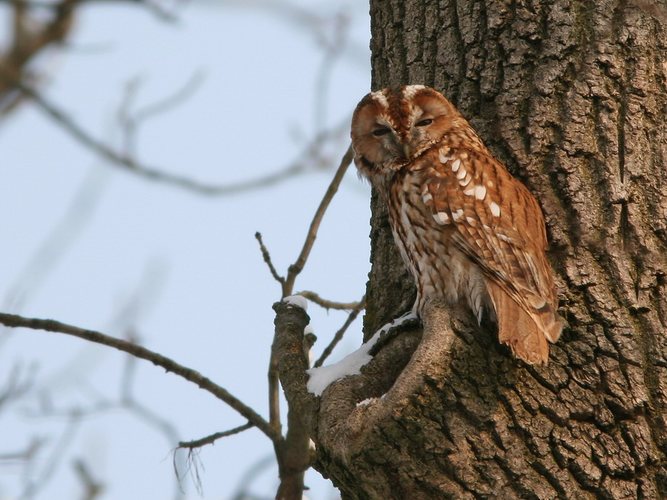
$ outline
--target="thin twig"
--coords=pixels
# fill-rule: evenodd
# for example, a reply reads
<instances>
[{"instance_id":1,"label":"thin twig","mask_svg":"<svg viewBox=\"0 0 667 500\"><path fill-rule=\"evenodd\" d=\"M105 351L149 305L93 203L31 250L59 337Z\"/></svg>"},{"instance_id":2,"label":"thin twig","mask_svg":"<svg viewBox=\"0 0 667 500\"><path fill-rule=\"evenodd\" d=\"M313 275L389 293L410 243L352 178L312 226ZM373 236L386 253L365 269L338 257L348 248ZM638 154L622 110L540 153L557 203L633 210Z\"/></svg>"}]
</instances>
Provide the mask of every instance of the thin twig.
<instances>
[{"instance_id":1,"label":"thin twig","mask_svg":"<svg viewBox=\"0 0 667 500\"><path fill-rule=\"evenodd\" d=\"M134 158L118 152L95 138L76 123L62 110L50 102L31 86L14 78L0 68L0 77L5 79L14 87L28 97L44 112L84 146L90 149L104 159L129 172L149 180L166 184L202 195L213 196L229 195L272 186L297 175L305 171L312 162L312 157L317 157L324 142L337 134L337 128L316 135L313 140L305 149L304 153L298 159L282 169L269 174L245 181L227 184L215 184L203 182L176 174L172 174L160 169L139 162Z\"/></svg>"},{"instance_id":2,"label":"thin twig","mask_svg":"<svg viewBox=\"0 0 667 500\"><path fill-rule=\"evenodd\" d=\"M139 123L163 113L170 111L190 98L201 86L205 78L205 72L201 69L194 72L181 87L171 94L146 105L138 109L134 115L134 121Z\"/></svg>"},{"instance_id":3,"label":"thin twig","mask_svg":"<svg viewBox=\"0 0 667 500\"><path fill-rule=\"evenodd\" d=\"M33 437L24 450L13 452L9 452L0 454L0 462L6 462L10 463L17 462L28 462L34 459L42 447L46 445L47 439L42 437Z\"/></svg>"},{"instance_id":4,"label":"thin twig","mask_svg":"<svg viewBox=\"0 0 667 500\"><path fill-rule=\"evenodd\" d=\"M139 92L142 82L140 78L136 77L130 80L126 85L125 97L118 113L118 117L123 133L125 145L123 149L126 157L133 157L137 150L136 146L139 127L147 120L163 113L171 111L192 96L201 85L204 79L204 74L202 70L194 72L183 85L174 92L151 103L138 108L136 111L132 111L134 101Z\"/></svg>"},{"instance_id":5,"label":"thin twig","mask_svg":"<svg viewBox=\"0 0 667 500\"><path fill-rule=\"evenodd\" d=\"M357 302L341 302L333 301L320 297L317 293L310 291L301 291L296 294L300 295L314 303L326 309L343 310L352 310L357 308L363 303Z\"/></svg>"},{"instance_id":6,"label":"thin twig","mask_svg":"<svg viewBox=\"0 0 667 500\"><path fill-rule=\"evenodd\" d=\"M52 320L29 318L4 313L0 313L0 323L10 327L23 327L38 330L61 333L77 337L91 342L108 346L148 361L195 384L224 402L239 413L273 441L278 441L283 438L274 432L269 423L252 409L226 390L198 372L192 369L179 364L171 359L143 347L121 339L114 338L96 331L84 329Z\"/></svg>"},{"instance_id":7,"label":"thin twig","mask_svg":"<svg viewBox=\"0 0 667 500\"><path fill-rule=\"evenodd\" d=\"M285 283L285 278L279 275L275 267L272 262L270 254L263 242L262 236L260 232L256 232L255 237L260 245L260 249L264 261L267 265L274 279L282 285Z\"/></svg>"},{"instance_id":8,"label":"thin twig","mask_svg":"<svg viewBox=\"0 0 667 500\"><path fill-rule=\"evenodd\" d=\"M69 412L67 422L59 437L46 460L41 460L43 465L39 473L27 480L20 498L25 499L30 499L36 496L40 489L42 489L49 481L61 464L61 459L64 454L73 441L79 428L81 416L75 409Z\"/></svg>"},{"instance_id":9,"label":"thin twig","mask_svg":"<svg viewBox=\"0 0 667 500\"><path fill-rule=\"evenodd\" d=\"M341 159L340 164L323 197L313 217L302 249L295 263L289 266L286 278L279 277L274 267L272 273L282 286L282 296L285 297L292 294L296 278L303 268L313 247L320 224L324 215L336 192L353 157L351 144ZM280 386L278 365L280 361L275 355L275 349L272 347L268 371L269 401L269 422L271 427L276 434L281 435L280 398ZM281 458L278 452L277 457L280 463ZM277 337L273 338L276 343Z\"/></svg>"},{"instance_id":10,"label":"thin twig","mask_svg":"<svg viewBox=\"0 0 667 500\"><path fill-rule=\"evenodd\" d=\"M22 365L17 364L11 369L4 387L0 389L0 408L10 401L18 399L25 394L32 388L33 381L32 379L34 374L30 373L24 378Z\"/></svg>"},{"instance_id":11,"label":"thin twig","mask_svg":"<svg viewBox=\"0 0 667 500\"><path fill-rule=\"evenodd\" d=\"M19 104L25 100L22 94L15 92L16 88L12 81L19 80L27 75L35 77L35 73L32 69L31 61L36 58L41 51L49 47L60 46L66 41L72 27L78 0L63 0L52 3L53 14L43 21L38 21L30 16L25 1L12 0L13 13L12 32L9 40L7 49L0 54L0 70L11 77L0 81L0 116L5 116L17 108Z\"/></svg>"},{"instance_id":12,"label":"thin twig","mask_svg":"<svg viewBox=\"0 0 667 500\"><path fill-rule=\"evenodd\" d=\"M358 315L365 307L365 294L358 304L356 308L351 311L347 319L341 328L337 331L332 340L322 353L313 366L316 367L320 367L343 337L344 334L349 327L354 321Z\"/></svg>"},{"instance_id":13,"label":"thin twig","mask_svg":"<svg viewBox=\"0 0 667 500\"><path fill-rule=\"evenodd\" d=\"M94 500L104 491L104 485L100 480L95 479L84 460L79 458L75 460L72 465L83 487L83 493L82 498L85 500Z\"/></svg>"},{"instance_id":14,"label":"thin twig","mask_svg":"<svg viewBox=\"0 0 667 500\"><path fill-rule=\"evenodd\" d=\"M338 168L312 220L302 249L297 259L293 264L289 266L287 277L283 286L283 297L288 296L292 294L295 281L297 276L303 269L314 244L321 221L339 186L353 157L353 153L351 145L350 145L342 158Z\"/></svg>"},{"instance_id":15,"label":"thin twig","mask_svg":"<svg viewBox=\"0 0 667 500\"><path fill-rule=\"evenodd\" d=\"M223 432L218 432L196 440L179 442L177 448L182 449L193 449L202 447L213 443L219 439L240 433L255 426L250 422L245 424Z\"/></svg>"},{"instance_id":16,"label":"thin twig","mask_svg":"<svg viewBox=\"0 0 667 500\"><path fill-rule=\"evenodd\" d=\"M326 120L327 103L329 102L329 90L333 80L331 76L337 61L341 56L346 44L349 25L347 17L341 12L332 16L332 32L330 41L323 37L324 52L316 78L314 106L314 124L315 130L321 130Z\"/></svg>"},{"instance_id":17,"label":"thin twig","mask_svg":"<svg viewBox=\"0 0 667 500\"><path fill-rule=\"evenodd\" d=\"M120 3L122 2L134 5L143 6L157 17L159 19L171 23L178 21L178 19L176 15L162 7L155 2L150 2L146 0L77 0L77 4L92 3ZM59 4L47 1L31 0L29 1L22 2L27 8L34 9L56 10L56 9L60 8ZM0 0L0 4L4 3L9 4L17 3L13 0Z\"/></svg>"},{"instance_id":18,"label":"thin twig","mask_svg":"<svg viewBox=\"0 0 667 500\"><path fill-rule=\"evenodd\" d=\"M61 259L65 257L84 231L96 212L97 207L103 199L103 195L108 183L108 172L94 168L87 172L82 182L76 187L76 191L70 201L63 214L54 226L49 230L43 229L40 233L42 240L31 255L27 256L25 264L19 269L15 279L9 282L5 296L0 301L1 309L10 310L20 314L30 299L49 278ZM0 349L10 336L0 335Z\"/></svg>"}]
</instances>

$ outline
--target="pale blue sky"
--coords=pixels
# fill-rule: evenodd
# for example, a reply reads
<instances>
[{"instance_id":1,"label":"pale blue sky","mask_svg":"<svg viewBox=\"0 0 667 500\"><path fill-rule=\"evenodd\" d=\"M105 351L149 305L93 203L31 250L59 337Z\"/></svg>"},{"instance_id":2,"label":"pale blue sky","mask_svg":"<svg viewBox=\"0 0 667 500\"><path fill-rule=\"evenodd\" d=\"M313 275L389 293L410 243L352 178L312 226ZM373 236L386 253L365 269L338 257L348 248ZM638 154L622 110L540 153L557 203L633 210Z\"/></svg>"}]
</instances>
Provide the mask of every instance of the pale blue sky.
<instances>
[{"instance_id":1,"label":"pale blue sky","mask_svg":"<svg viewBox=\"0 0 667 500\"><path fill-rule=\"evenodd\" d=\"M101 162L29 103L0 125L0 233L4 235L0 274L0 295L5 311L54 319L120 336L129 323L136 325L145 345L205 374L266 416L266 371L273 326L272 304L280 292L261 259L253 233L260 230L280 272L298 256L311 217L334 171L307 174L272 188L230 197L207 198L141 179ZM141 161L179 174L214 183L242 180L279 169L293 160L315 127L315 83L323 56L311 32L266 9L193 2L180 10L177 24L162 24L144 9L102 4L84 7L69 49L42 57L37 67L47 68L50 79L43 92L95 136L118 148L121 139L114 121L127 82L138 76L143 82L135 102L141 106L170 95L199 71L205 76L195 93L179 106L145 124L139 135L138 154ZM38 365L33 397L0 414L0 453L22 449L33 435L50 439L45 458L65 426L65 419L25 416L36 410L37 394L46 392L57 409L90 405L92 394L116 396L125 356L63 336L24 330L14 332L0 347L0 387L15 363ZM114 411L88 417L78 430L51 482L36 498L77 498L79 489L70 460L82 456L107 487L105 499L173 498L172 446L161 434L126 412ZM308 266L297 281L297 289L311 289L330 299L352 301L363 295L369 267L369 190L351 169L325 218ZM201 390L142 361L138 367L135 397L176 425L181 439L193 439L245 423L241 417ZM328 126L344 120L370 85L367 3L349 2L302 2L320 13L344 11L351 17L349 46L333 67L326 106ZM204 498L228 499L245 469L272 452L269 441L256 429L203 448L200 454ZM62 220L81 185L93 195L82 215L82 231L66 234L67 250L47 272L23 273L38 248ZM309 308L320 351L345 319L344 313L325 313L312 304ZM0 464L0 500L18 498L23 468ZM6 297L18 279L27 289L27 301L20 310L7 306ZM277 473L273 467L263 475L254 492L271 496ZM361 343L359 321L351 329L337 357ZM324 480L308 479L315 488L311 498L327 498ZM346 149L344 140L328 150L334 164ZM200 498L187 478L187 498ZM126 304L141 305L135 314Z\"/></svg>"}]
</instances>

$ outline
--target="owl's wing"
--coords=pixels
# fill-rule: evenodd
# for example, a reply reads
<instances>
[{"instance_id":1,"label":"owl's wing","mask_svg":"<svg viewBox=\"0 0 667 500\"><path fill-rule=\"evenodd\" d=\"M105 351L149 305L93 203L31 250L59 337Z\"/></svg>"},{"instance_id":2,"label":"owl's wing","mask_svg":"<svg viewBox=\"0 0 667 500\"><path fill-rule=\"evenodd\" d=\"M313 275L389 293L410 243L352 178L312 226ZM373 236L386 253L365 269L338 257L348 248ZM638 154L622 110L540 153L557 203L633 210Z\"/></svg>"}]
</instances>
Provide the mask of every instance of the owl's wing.
<instances>
[{"instance_id":1,"label":"owl's wing","mask_svg":"<svg viewBox=\"0 0 667 500\"><path fill-rule=\"evenodd\" d=\"M455 245L481 268L483 272L527 311L553 307L555 300L551 275L544 253L547 244L543 218L540 207L525 186L513 178L498 161L485 152L467 150L445 156L441 153L431 168L426 170L424 202L432 207L434 219L441 224L453 226L452 239Z\"/></svg>"}]
</instances>

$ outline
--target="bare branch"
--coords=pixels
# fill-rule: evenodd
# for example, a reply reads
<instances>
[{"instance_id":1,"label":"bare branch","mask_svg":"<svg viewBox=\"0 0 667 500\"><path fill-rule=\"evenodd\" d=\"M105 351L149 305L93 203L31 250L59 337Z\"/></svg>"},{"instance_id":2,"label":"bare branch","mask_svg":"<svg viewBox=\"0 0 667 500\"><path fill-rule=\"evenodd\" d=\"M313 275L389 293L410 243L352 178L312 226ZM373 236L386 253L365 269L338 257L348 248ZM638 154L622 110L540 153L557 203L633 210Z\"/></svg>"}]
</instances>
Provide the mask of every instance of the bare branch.
<instances>
[{"instance_id":1,"label":"bare branch","mask_svg":"<svg viewBox=\"0 0 667 500\"><path fill-rule=\"evenodd\" d=\"M177 106L183 103L197 91L202 84L205 76L203 70L198 70L193 73L183 85L171 94L155 101L140 108L135 114L134 121L139 123L163 113L170 111Z\"/></svg>"},{"instance_id":2,"label":"bare branch","mask_svg":"<svg viewBox=\"0 0 667 500\"><path fill-rule=\"evenodd\" d=\"M292 294L294 285L296 278L303 269L314 244L321 221L339 186L353 157L353 153L351 145L350 145L341 160L338 168L312 220L302 249L297 259L293 264L289 266L287 277L283 287L283 297L288 296Z\"/></svg>"},{"instance_id":3,"label":"bare branch","mask_svg":"<svg viewBox=\"0 0 667 500\"><path fill-rule=\"evenodd\" d=\"M283 438L274 431L266 420L226 390L198 372L177 363L169 358L143 347L124 340L111 337L96 331L84 329L52 320L29 318L4 313L0 313L0 323L10 327L22 327L66 334L99 344L105 345L148 361L195 384L224 402L239 413L273 441L279 441Z\"/></svg>"},{"instance_id":4,"label":"bare branch","mask_svg":"<svg viewBox=\"0 0 667 500\"><path fill-rule=\"evenodd\" d=\"M235 194L272 186L306 171L308 165L313 163L312 158L318 156L325 141L337 134L338 128L317 134L298 159L282 169L267 175L235 183L223 184L215 184L202 182L191 178L169 173L161 169L146 165L127 155L119 152L95 138L80 126L65 112L50 102L31 86L14 78L0 67L0 77L9 82L17 89L32 100L46 115L52 119L83 145L94 152L102 158L127 171L148 180L163 183L202 195L213 196L219 196Z\"/></svg>"},{"instance_id":5,"label":"bare branch","mask_svg":"<svg viewBox=\"0 0 667 500\"><path fill-rule=\"evenodd\" d=\"M295 263L288 268L287 278L280 277L272 264L268 253L261 240L261 234L258 239L265 260L275 279L281 283L283 297L291 295L296 278L303 268L306 262L316 238L320 223L330 203L333 198L352 159L352 148L349 146L313 218L301 252ZM268 372L269 398L269 423L276 433L281 434L279 371L278 367L279 361L275 356L274 350L272 348Z\"/></svg>"},{"instance_id":6,"label":"bare branch","mask_svg":"<svg viewBox=\"0 0 667 500\"><path fill-rule=\"evenodd\" d=\"M255 426L249 422L245 424L223 432L218 432L196 440L179 442L177 448L182 449L193 449L202 447L206 445L212 444L219 439L240 433Z\"/></svg>"},{"instance_id":7,"label":"bare branch","mask_svg":"<svg viewBox=\"0 0 667 500\"><path fill-rule=\"evenodd\" d=\"M274 340L272 346L272 358L278 360L277 370L288 404L287 420L288 428L285 440L278 446L274 446L279 465L280 486L275 498L293 499L301 498L303 491L303 483L304 473L311 464L309 449L310 436L314 429L313 415L317 402L315 396L306 389L308 361L304 351L304 329L309 321L308 314L301 308L278 302L273 307L276 312Z\"/></svg>"},{"instance_id":8,"label":"bare branch","mask_svg":"<svg viewBox=\"0 0 667 500\"><path fill-rule=\"evenodd\" d=\"M365 295L357 304L357 306L350 313L347 319L341 328L337 331L332 340L323 351L321 355L314 364L314 367L320 367L343 337L344 334L349 327L354 321L358 315L365 307Z\"/></svg>"},{"instance_id":9,"label":"bare branch","mask_svg":"<svg viewBox=\"0 0 667 500\"><path fill-rule=\"evenodd\" d=\"M107 185L108 173L95 168L88 171L84 179L77 188L63 215L50 231L42 230L43 239L19 270L15 279L9 283L6 294L1 303L4 310L8 309L15 313L20 313L32 295L36 293L42 284L47 281L51 273L58 263L67 253L70 248L75 244L95 213L97 206L103 198L102 194ZM0 335L0 349L10 336Z\"/></svg>"},{"instance_id":10,"label":"bare branch","mask_svg":"<svg viewBox=\"0 0 667 500\"><path fill-rule=\"evenodd\" d=\"M44 438L33 437L24 450L13 452L9 452L0 454L0 462L10 462L8 463L17 462L30 461L36 456L40 449L44 446L46 442Z\"/></svg>"},{"instance_id":11,"label":"bare branch","mask_svg":"<svg viewBox=\"0 0 667 500\"><path fill-rule=\"evenodd\" d=\"M21 98L13 91L17 89L13 84L13 80L20 80L26 77L30 61L37 56L40 51L48 47L60 44L64 41L71 31L77 0L63 0L53 3L53 13L47 21L38 22L34 19L30 18L26 2L15 0L11 2L13 9L13 30L10 46L0 59L0 68L4 74L8 75L12 78L0 80L0 114L3 115L14 109L21 102Z\"/></svg>"},{"instance_id":12,"label":"bare branch","mask_svg":"<svg viewBox=\"0 0 667 500\"><path fill-rule=\"evenodd\" d=\"M126 157L132 157L136 152L137 137L139 126L152 117L170 111L187 100L201 85L204 75L202 71L196 71L185 83L173 93L154 102L144 106L133 112L130 109L142 83L140 78L136 77L130 80L126 86L125 97L118 113L119 120L123 131L125 146L123 150Z\"/></svg>"},{"instance_id":13,"label":"bare branch","mask_svg":"<svg viewBox=\"0 0 667 500\"><path fill-rule=\"evenodd\" d=\"M31 373L29 373L27 377L23 378L22 369L20 365L15 365L11 370L6 383L4 387L0 389L0 408L8 402L19 398L27 392L32 386L33 382Z\"/></svg>"},{"instance_id":14,"label":"bare branch","mask_svg":"<svg viewBox=\"0 0 667 500\"><path fill-rule=\"evenodd\" d=\"M277 271L272 262L270 254L263 242L262 236L260 232L256 232L255 237L259 243L264 262L266 263L273 277L277 281L283 286L285 282L285 278L279 275Z\"/></svg>"},{"instance_id":15,"label":"bare branch","mask_svg":"<svg viewBox=\"0 0 667 500\"><path fill-rule=\"evenodd\" d=\"M26 481L23 492L19 498L28 499L33 498L48 482L59 466L61 462L61 458L73 440L79 427L80 421L80 415L75 409L67 415L68 420L57 442L51 451L50 455L44 462L44 464L36 478L32 478Z\"/></svg>"},{"instance_id":16,"label":"bare branch","mask_svg":"<svg viewBox=\"0 0 667 500\"><path fill-rule=\"evenodd\" d=\"M329 90L332 80L331 75L334 69L336 61L339 59L344 49L347 36L347 30L349 23L347 17L341 13L333 16L333 26L331 40L323 39L324 52L316 78L314 106L314 122L315 130L321 130L326 120L326 107L329 100L328 98Z\"/></svg>"},{"instance_id":17,"label":"bare branch","mask_svg":"<svg viewBox=\"0 0 667 500\"><path fill-rule=\"evenodd\" d=\"M359 308L360 304L363 309L363 302L347 302L347 303L328 300L321 297L316 293L311 291L301 291L296 294L300 295L314 303L315 303L326 309L343 310L353 310Z\"/></svg>"},{"instance_id":18,"label":"bare branch","mask_svg":"<svg viewBox=\"0 0 667 500\"><path fill-rule=\"evenodd\" d=\"M104 492L104 484L93 477L87 465L83 459L76 459L73 463L73 467L83 486L83 491L82 500L94 500Z\"/></svg>"},{"instance_id":19,"label":"bare branch","mask_svg":"<svg viewBox=\"0 0 667 500\"><path fill-rule=\"evenodd\" d=\"M173 23L178 21L178 17L172 12L158 3L146 0L76 0L76 4L113 3L115 4L124 2L130 4L144 7L159 19L163 21ZM59 4L46 1L33 0L20 2L29 9L55 10L59 8ZM0 0L0 4L15 4L17 0Z\"/></svg>"},{"instance_id":20,"label":"bare branch","mask_svg":"<svg viewBox=\"0 0 667 500\"><path fill-rule=\"evenodd\" d=\"M261 234L258 238L265 261L269 267L274 278L281 283L283 297L291 295L296 278L303 268L313 247L320 224L327 209L336 192L353 157L352 149L350 145L340 162L339 166L324 195L312 220L302 249L295 263L288 267L287 279L279 276L272 263L269 255L261 240ZM279 364L283 362L276 357L275 343L279 340L277 334L274 338L274 346L271 351L268 373L269 397L269 424L276 434L281 434L280 399L280 378ZM283 453L278 446L274 446L279 463L283 460ZM287 417L294 419L294 413L290 410ZM297 432L288 427L288 438L290 432Z\"/></svg>"}]
</instances>

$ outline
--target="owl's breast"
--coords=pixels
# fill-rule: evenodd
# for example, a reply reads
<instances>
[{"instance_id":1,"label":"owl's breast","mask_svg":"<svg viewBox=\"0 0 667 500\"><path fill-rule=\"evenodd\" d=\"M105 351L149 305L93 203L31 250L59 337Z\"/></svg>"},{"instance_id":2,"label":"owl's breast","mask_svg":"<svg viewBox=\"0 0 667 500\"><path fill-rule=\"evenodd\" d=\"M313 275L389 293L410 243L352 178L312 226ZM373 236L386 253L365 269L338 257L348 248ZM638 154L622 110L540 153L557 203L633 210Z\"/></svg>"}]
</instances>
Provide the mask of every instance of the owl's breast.
<instances>
[{"instance_id":1,"label":"owl's breast","mask_svg":"<svg viewBox=\"0 0 667 500\"><path fill-rule=\"evenodd\" d=\"M410 251L432 256L443 255L450 243L451 235L454 229L451 225L443 224L434 210L433 198L429 190L429 182L434 178L434 172L429 163L428 158L415 161L413 168L404 171L395 176L389 191L390 205L390 214L392 227Z\"/></svg>"},{"instance_id":2,"label":"owl's breast","mask_svg":"<svg viewBox=\"0 0 667 500\"><path fill-rule=\"evenodd\" d=\"M396 177L388 194L390 222L395 240L404 261L414 278L418 291L418 302L430 296L440 296L452 302L457 301L463 284L471 274L473 263L451 243L452 233L456 230L450 225L443 225L434 214L426 186L427 171L414 170Z\"/></svg>"}]
</instances>

